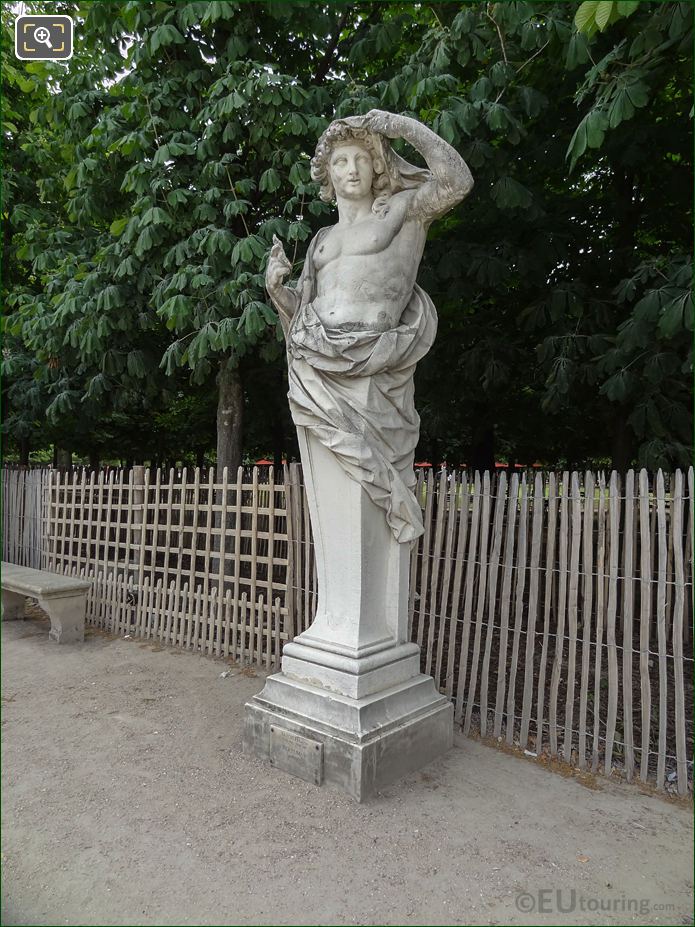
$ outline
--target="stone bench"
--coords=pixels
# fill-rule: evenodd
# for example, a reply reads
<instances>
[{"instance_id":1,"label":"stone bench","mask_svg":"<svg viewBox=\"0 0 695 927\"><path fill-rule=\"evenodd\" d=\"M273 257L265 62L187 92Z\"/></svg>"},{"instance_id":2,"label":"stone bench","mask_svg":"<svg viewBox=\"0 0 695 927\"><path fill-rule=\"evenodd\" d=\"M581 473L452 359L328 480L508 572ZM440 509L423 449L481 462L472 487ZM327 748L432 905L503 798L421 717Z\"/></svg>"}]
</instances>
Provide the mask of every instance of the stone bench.
<instances>
[{"instance_id":1,"label":"stone bench","mask_svg":"<svg viewBox=\"0 0 695 927\"><path fill-rule=\"evenodd\" d=\"M86 605L86 595L91 585L89 581L14 564L2 561L1 565L2 603L2 620L15 620L23 618L26 595L38 599L40 607L49 615L51 623L49 639L58 643L83 642Z\"/></svg>"}]
</instances>

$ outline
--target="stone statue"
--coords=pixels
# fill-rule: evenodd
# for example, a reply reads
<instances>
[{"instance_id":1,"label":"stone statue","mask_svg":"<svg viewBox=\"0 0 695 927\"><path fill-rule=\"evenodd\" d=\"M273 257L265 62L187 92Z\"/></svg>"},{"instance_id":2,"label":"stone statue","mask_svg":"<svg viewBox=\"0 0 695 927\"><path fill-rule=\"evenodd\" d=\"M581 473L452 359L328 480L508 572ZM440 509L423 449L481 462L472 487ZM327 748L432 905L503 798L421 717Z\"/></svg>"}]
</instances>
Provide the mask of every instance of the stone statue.
<instances>
[{"instance_id":1,"label":"stone statue","mask_svg":"<svg viewBox=\"0 0 695 927\"><path fill-rule=\"evenodd\" d=\"M273 757L273 735L280 744L281 732L320 731L325 778L361 799L401 773L418 767L450 746L452 735L452 705L436 692L432 679L419 673L419 648L408 641L407 613L410 546L423 532L420 506L415 498L414 453L420 430L414 403L414 370L434 341L438 319L432 301L415 281L430 224L467 196L474 183L467 165L451 146L417 120L374 109L366 115L335 120L320 137L312 163L312 178L320 184L321 199L338 202L338 223L320 230L309 246L301 276L294 287L283 284L293 268L276 237L265 269L267 290L280 315L287 343L290 407L297 429L314 538L318 580L318 609L311 627L283 647L282 669L247 706L247 743L260 755ZM412 166L392 150L389 139L403 138L424 156L428 169ZM285 761L285 768L299 775L296 758L304 749L286 747L295 759Z\"/></svg>"},{"instance_id":2,"label":"stone statue","mask_svg":"<svg viewBox=\"0 0 695 927\"><path fill-rule=\"evenodd\" d=\"M361 483L374 502L385 509L387 521L398 542L413 541L423 532L420 509L413 496L413 456L419 433L419 419L414 407L413 376L416 362L431 348L436 331L436 313L431 300L415 282L430 223L466 197L474 185L471 173L459 153L427 127L410 117L374 110L367 114L334 121L320 138L312 164L312 178L321 184L321 199L337 199L339 223L320 231L312 242L296 289L281 284L292 268L277 237L266 270L266 286L281 319L287 336L291 408L296 426L308 429L338 456L347 473ZM430 170L413 167L393 152L387 139L401 137L424 156ZM368 377L372 388L365 393L361 379Z\"/></svg>"}]
</instances>

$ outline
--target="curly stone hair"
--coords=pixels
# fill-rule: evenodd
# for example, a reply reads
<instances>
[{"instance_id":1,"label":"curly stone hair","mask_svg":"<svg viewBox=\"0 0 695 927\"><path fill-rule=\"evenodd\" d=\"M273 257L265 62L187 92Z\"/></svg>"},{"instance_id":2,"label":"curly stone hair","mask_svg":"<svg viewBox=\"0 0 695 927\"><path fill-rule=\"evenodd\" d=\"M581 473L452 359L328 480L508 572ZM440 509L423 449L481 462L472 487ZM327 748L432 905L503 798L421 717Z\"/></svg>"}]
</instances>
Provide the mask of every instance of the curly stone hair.
<instances>
[{"instance_id":1,"label":"curly stone hair","mask_svg":"<svg viewBox=\"0 0 695 927\"><path fill-rule=\"evenodd\" d=\"M332 150L339 145L354 144L361 145L371 154L374 167L374 176L371 190L376 198L390 195L390 181L384 160L373 133L364 128L353 128L333 122L319 139L314 156L311 160L311 179L320 184L320 198L325 202L332 202L335 198L335 192L330 177L329 163ZM382 168L377 172L377 165Z\"/></svg>"}]
</instances>

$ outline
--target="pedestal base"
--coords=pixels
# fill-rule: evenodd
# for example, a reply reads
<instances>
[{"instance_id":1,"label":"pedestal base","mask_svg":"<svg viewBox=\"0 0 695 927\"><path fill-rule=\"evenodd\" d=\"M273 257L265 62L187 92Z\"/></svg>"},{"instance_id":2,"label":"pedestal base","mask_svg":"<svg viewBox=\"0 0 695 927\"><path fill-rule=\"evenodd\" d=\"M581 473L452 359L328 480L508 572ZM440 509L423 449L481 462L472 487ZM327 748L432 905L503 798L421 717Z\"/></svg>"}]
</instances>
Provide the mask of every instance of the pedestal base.
<instances>
[{"instance_id":1,"label":"pedestal base","mask_svg":"<svg viewBox=\"0 0 695 927\"><path fill-rule=\"evenodd\" d=\"M244 747L279 768L312 782L336 786L360 802L397 779L425 765L449 749L453 740L453 705L437 692L431 677L419 674L379 692L355 698L322 687L309 684L283 672L269 677L262 692L246 704Z\"/></svg>"}]
</instances>

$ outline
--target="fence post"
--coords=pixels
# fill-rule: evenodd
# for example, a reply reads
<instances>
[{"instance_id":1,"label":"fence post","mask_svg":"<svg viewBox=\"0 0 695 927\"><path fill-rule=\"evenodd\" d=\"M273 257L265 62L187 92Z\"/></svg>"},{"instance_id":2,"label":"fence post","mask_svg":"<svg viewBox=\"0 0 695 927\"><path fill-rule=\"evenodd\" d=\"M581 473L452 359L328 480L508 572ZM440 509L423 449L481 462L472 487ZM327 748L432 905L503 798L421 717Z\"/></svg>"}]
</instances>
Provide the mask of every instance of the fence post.
<instances>
[{"instance_id":1,"label":"fence post","mask_svg":"<svg viewBox=\"0 0 695 927\"><path fill-rule=\"evenodd\" d=\"M144 514L145 488L144 484L145 476L145 466L136 464L132 469L133 539L134 555L137 550L137 558L133 555L126 567L127 572L134 583L142 584L145 549L145 529ZM137 562L137 574L135 568Z\"/></svg>"}]
</instances>

